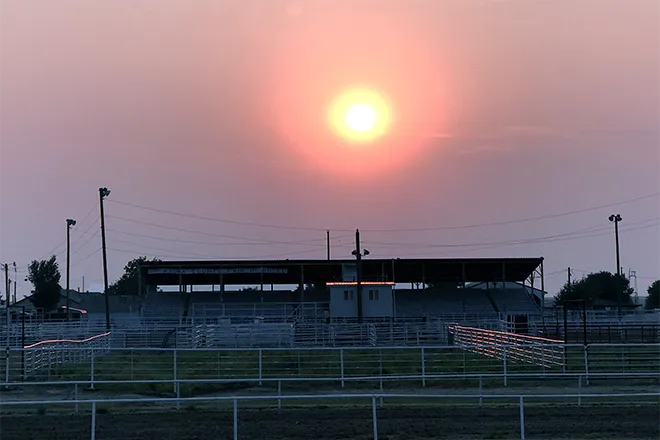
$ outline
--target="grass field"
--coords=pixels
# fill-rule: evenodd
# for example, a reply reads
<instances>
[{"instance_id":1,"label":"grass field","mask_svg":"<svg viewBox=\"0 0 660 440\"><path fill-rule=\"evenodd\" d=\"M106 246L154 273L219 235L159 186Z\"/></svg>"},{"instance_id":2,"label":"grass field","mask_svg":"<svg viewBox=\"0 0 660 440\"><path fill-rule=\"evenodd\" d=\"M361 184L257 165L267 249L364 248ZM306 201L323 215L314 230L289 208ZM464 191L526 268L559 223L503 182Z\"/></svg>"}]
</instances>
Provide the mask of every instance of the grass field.
<instances>
[{"instance_id":1,"label":"grass field","mask_svg":"<svg viewBox=\"0 0 660 440\"><path fill-rule=\"evenodd\" d=\"M583 347L569 347L560 358L566 362L562 365L543 365L539 362L506 361L458 348L415 348L304 349L276 350L269 349L239 350L116 350L94 357L93 369L90 361L60 365L53 362L50 368L42 368L27 376L27 381L93 381L102 389L122 393L157 395L168 395L174 392L173 384L164 383L98 384L103 381L123 382L138 381L194 380L200 383L181 383L178 387L179 395L183 397L215 392L249 388L257 386L272 388L283 387L289 390L321 388L342 385L346 388L417 387L421 385L450 388L463 387L495 387L504 385L504 372L509 386L516 382L531 382L516 375L534 374L538 376L532 382L541 383L540 378L564 374L585 374L585 352ZM588 347L587 364L590 374L603 373L660 373L660 346L594 346ZM13 380L20 378L18 352L14 352L12 367ZM202 383L205 381L223 381L227 383ZM642 382L642 384L655 384L658 380Z\"/></svg>"},{"instance_id":2,"label":"grass field","mask_svg":"<svg viewBox=\"0 0 660 440\"><path fill-rule=\"evenodd\" d=\"M288 378L369 377L410 375L446 375L503 374L505 366L503 360L460 349L431 348L343 349L316 350L303 348L294 350L184 350L117 350L94 358L94 375L97 380L166 380L175 378L175 369L177 379L223 379ZM81 380L89 379L91 374L91 362L54 366L48 371L42 369L31 376L38 379ZM561 366L548 367L509 360L506 367L508 373L551 372L563 371ZM567 356L567 371L583 370L584 358L582 351L570 350Z\"/></svg>"}]
</instances>

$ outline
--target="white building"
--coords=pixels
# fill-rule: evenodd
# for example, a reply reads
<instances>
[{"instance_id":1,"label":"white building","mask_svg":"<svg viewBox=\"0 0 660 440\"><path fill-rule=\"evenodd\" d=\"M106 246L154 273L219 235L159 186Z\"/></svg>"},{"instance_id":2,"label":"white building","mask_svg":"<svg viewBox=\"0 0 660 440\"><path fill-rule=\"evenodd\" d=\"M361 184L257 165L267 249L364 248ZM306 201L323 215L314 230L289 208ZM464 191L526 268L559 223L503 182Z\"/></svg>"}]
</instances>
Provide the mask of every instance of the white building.
<instances>
[{"instance_id":1,"label":"white building","mask_svg":"<svg viewBox=\"0 0 660 440\"><path fill-rule=\"evenodd\" d=\"M393 293L394 283L388 282L370 282L366 281L361 283L362 301L362 316L365 318L381 318L394 316L393 303ZM352 281L347 281L343 282L336 282L327 284L330 294L330 316L333 318L358 318L358 310L357 283Z\"/></svg>"}]
</instances>

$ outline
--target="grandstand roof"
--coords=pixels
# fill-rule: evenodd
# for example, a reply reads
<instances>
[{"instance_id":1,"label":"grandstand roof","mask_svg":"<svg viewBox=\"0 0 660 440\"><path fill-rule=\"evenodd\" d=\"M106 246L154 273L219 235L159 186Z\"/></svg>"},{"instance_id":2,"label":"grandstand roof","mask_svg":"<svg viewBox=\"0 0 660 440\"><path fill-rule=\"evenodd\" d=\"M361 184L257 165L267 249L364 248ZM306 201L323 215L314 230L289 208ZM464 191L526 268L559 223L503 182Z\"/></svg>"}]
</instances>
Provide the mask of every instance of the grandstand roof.
<instances>
[{"instance_id":1,"label":"grandstand roof","mask_svg":"<svg viewBox=\"0 0 660 440\"><path fill-rule=\"evenodd\" d=\"M303 282L307 284L341 281L344 267L356 265L354 258L345 260L236 260L214 261L173 261L149 262L141 266L141 275L144 285L206 285L217 284L238 285L275 284L299 284ZM542 263L543 257L530 258L449 259L363 259L363 280L382 281L394 281L398 283L435 283L471 281L475 282L496 281L525 281Z\"/></svg>"}]
</instances>

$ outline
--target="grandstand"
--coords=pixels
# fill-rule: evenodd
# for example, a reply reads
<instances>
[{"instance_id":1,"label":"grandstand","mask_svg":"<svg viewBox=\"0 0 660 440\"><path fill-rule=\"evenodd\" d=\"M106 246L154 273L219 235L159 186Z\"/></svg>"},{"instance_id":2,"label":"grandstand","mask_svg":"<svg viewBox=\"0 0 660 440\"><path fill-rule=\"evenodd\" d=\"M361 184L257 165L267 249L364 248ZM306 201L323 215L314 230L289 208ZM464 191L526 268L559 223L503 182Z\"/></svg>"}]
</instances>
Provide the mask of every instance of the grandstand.
<instances>
[{"instance_id":1,"label":"grandstand","mask_svg":"<svg viewBox=\"0 0 660 440\"><path fill-rule=\"evenodd\" d=\"M110 297L111 333L109 344L114 347L188 347L193 348L240 347L372 346L445 345L449 343L449 328L456 325L578 343L596 342L607 343L625 342L652 343L660 340L660 327L657 314L614 316L607 312L571 310L565 316L558 309L544 309L543 258L518 258L514 259L364 259L360 284L362 300L359 308L355 260L203 261L149 262L140 268L137 295ZM63 339L81 340L105 332L105 302L102 294L78 294L75 303L86 311L82 319L71 323L42 322L33 314L25 325L12 317L6 340L8 346L27 345L44 340Z\"/></svg>"},{"instance_id":2,"label":"grandstand","mask_svg":"<svg viewBox=\"0 0 660 440\"><path fill-rule=\"evenodd\" d=\"M362 295L359 301L355 260L209 261L182 261L150 262L141 266L138 297L142 298L141 313L143 324L166 329L159 332L169 344L198 347L224 346L387 345L397 344L446 343L448 324L460 324L505 330L512 316L535 324L518 328L533 332L542 320L542 296L536 297L529 291L543 292L543 258L507 258L501 259L370 259L362 261L362 274L359 284ZM535 280L541 282L541 290L533 288Z\"/></svg>"}]
</instances>

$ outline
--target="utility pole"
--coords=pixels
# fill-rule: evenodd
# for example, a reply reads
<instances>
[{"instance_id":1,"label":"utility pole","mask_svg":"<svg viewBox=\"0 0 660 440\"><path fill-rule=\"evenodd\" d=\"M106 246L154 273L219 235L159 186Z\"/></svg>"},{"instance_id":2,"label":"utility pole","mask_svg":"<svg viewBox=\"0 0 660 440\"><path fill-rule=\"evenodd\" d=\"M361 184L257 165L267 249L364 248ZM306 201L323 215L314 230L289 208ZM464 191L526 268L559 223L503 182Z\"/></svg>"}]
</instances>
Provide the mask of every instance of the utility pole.
<instances>
[{"instance_id":1,"label":"utility pole","mask_svg":"<svg viewBox=\"0 0 660 440\"><path fill-rule=\"evenodd\" d=\"M617 268L617 309L618 317L622 316L621 315L621 289L622 287L620 283L621 281L620 248L619 250L619 230L618 225L622 218L620 214L613 214L609 216L609 221L614 223L615 229L616 260Z\"/></svg>"},{"instance_id":2,"label":"utility pole","mask_svg":"<svg viewBox=\"0 0 660 440\"><path fill-rule=\"evenodd\" d=\"M66 261L66 296L67 318L67 322L71 322L70 301L70 239L70 231L72 226L75 226L76 221L72 219L67 219L66 222L67 231L66 232L66 250L67 254Z\"/></svg>"},{"instance_id":3,"label":"utility pole","mask_svg":"<svg viewBox=\"0 0 660 440\"><path fill-rule=\"evenodd\" d=\"M110 331L110 313L109 306L108 287L109 289L108 280L107 257L105 228L104 211L104 200L110 193L110 189L103 187L99 188L100 208L101 233L102 241L103 274L104 278L105 313L106 317L106 330Z\"/></svg>"},{"instance_id":4,"label":"utility pole","mask_svg":"<svg viewBox=\"0 0 660 440\"><path fill-rule=\"evenodd\" d=\"M568 280L567 281L568 286L572 285L571 284L571 278L572 276L571 269L572 268L568 267L567 276Z\"/></svg>"},{"instance_id":5,"label":"utility pole","mask_svg":"<svg viewBox=\"0 0 660 440\"><path fill-rule=\"evenodd\" d=\"M330 246L330 232L328 229L326 232L326 238L327 256L327 260L330 260L331 255Z\"/></svg>"},{"instance_id":6,"label":"utility pole","mask_svg":"<svg viewBox=\"0 0 660 440\"><path fill-rule=\"evenodd\" d=\"M17 267L16 262L13 262L14 271L15 275L14 282L14 288L13 303L14 305L17 301L17 277L18 279L17 272Z\"/></svg>"},{"instance_id":7,"label":"utility pole","mask_svg":"<svg viewBox=\"0 0 660 440\"><path fill-rule=\"evenodd\" d=\"M365 249L363 253L361 250L360 235L359 229L356 229L355 239L356 247L352 253L356 258L356 284L357 306L357 313L358 323L362 323L363 318L362 287L362 257L369 255L369 251Z\"/></svg>"}]
</instances>

